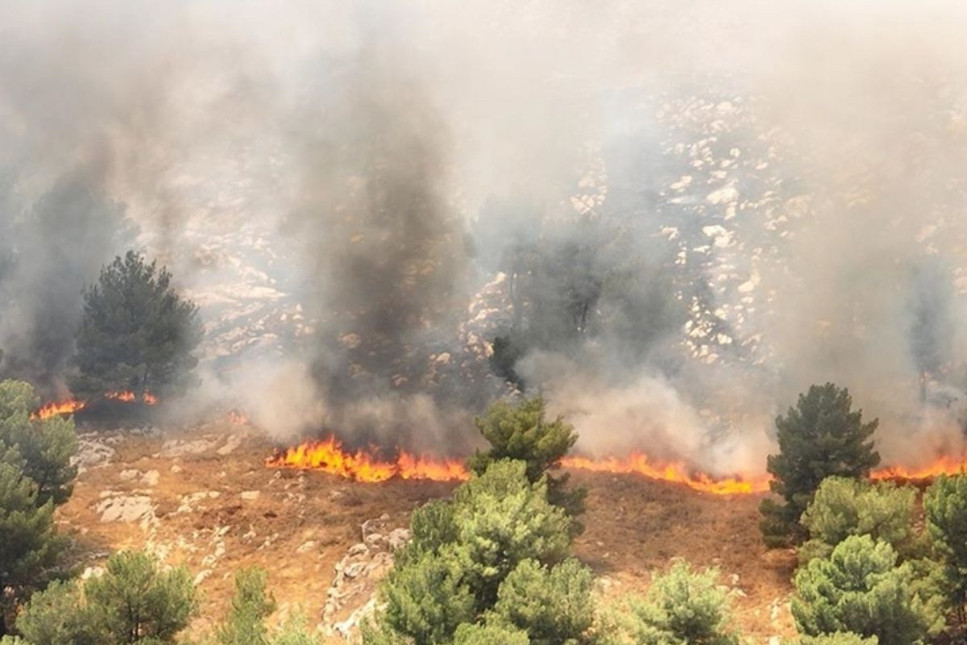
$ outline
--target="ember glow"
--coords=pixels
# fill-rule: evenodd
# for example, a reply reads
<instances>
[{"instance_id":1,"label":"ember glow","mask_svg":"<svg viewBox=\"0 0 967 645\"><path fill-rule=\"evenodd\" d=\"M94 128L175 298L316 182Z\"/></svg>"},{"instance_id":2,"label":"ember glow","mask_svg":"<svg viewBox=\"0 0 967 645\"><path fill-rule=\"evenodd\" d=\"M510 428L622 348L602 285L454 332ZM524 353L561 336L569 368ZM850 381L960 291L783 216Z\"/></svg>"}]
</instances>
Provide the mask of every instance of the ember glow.
<instances>
[{"instance_id":1,"label":"ember glow","mask_svg":"<svg viewBox=\"0 0 967 645\"><path fill-rule=\"evenodd\" d=\"M373 483L385 481L395 477L408 480L465 481L470 477L462 459L442 459L414 455L401 450L395 460L381 460L375 452L361 450L350 452L344 450L340 441L334 437L321 441L304 443L277 453L265 461L267 466L299 469L318 470L356 481ZM771 477L767 474L750 476L716 477L690 469L683 462L664 462L655 460L639 451L622 458L593 458L577 456L566 456L559 465L567 469L600 473L629 474L682 485L697 491L724 496L768 493ZM942 474L950 475L967 472L967 457L960 459L941 457L928 466L913 469L897 466L880 469L871 473L871 480L889 480L928 481Z\"/></svg>"},{"instance_id":2,"label":"ember glow","mask_svg":"<svg viewBox=\"0 0 967 645\"><path fill-rule=\"evenodd\" d=\"M50 402L46 404L38 410L30 415L30 419L35 420L42 420L57 416L71 414L86 407L86 402L73 399L68 399L60 402Z\"/></svg>"}]
</instances>

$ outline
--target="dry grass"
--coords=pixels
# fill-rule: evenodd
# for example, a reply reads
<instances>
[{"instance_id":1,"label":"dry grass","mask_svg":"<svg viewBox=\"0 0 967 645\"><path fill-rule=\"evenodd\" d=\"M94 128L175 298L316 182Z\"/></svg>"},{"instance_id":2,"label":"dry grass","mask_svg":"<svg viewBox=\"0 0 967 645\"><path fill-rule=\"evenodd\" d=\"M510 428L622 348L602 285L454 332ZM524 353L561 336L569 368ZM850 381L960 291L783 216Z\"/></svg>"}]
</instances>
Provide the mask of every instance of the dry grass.
<instances>
[{"instance_id":1,"label":"dry grass","mask_svg":"<svg viewBox=\"0 0 967 645\"><path fill-rule=\"evenodd\" d=\"M360 537L361 523L388 513L391 526L407 526L411 510L427 500L448 495L453 485L421 482L390 481L380 484L357 484L319 473L270 470L263 463L272 446L250 433L236 450L224 456L211 452L174 458L158 457L163 440L131 436L117 443L118 458L107 467L90 470L80 477L73 497L59 512L60 523L78 540L73 556L80 566L98 565L113 549L153 547L170 563L187 565L194 575L207 568L212 571L200 584L203 599L202 610L191 631L198 634L211 628L227 612L235 569L256 564L269 570L269 585L283 611L300 605L312 616L318 616L333 578L333 566ZM717 566L722 572L722 582L741 591L735 594L736 621L743 632L763 643L768 636L793 634L786 604L794 558L786 552L766 552L759 539L756 508L760 497L718 497L636 477L575 473L572 481L589 489L586 532L576 540L575 553L601 576L611 580L609 597L646 589L652 571L665 568L673 557L682 557L699 566ZM134 523L103 522L93 509L105 490L129 494L146 490L156 505L157 524L145 528ZM184 431L186 438L242 432L237 426L219 423ZM159 484L149 487L135 480L121 481L120 472L127 469L160 472ZM200 501L191 513L178 512L185 495L215 491L219 496ZM242 491L259 491L257 499L241 499ZM770 618L774 603L781 606L777 621ZM225 552L217 553L219 539Z\"/></svg>"}]
</instances>

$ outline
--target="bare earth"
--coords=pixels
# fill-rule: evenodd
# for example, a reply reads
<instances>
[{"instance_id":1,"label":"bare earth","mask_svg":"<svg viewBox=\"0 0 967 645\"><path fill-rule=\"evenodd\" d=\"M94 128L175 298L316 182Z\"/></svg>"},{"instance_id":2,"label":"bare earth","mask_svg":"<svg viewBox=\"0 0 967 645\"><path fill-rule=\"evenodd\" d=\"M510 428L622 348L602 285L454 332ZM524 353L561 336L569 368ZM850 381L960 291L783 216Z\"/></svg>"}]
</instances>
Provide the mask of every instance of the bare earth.
<instances>
[{"instance_id":1,"label":"bare earth","mask_svg":"<svg viewBox=\"0 0 967 645\"><path fill-rule=\"evenodd\" d=\"M72 556L81 570L98 568L112 550L147 547L168 563L188 566L202 592L202 608L190 631L197 634L209 630L226 614L236 569L257 564L270 572L269 585L279 605L275 621L299 607L336 642L345 642L339 633L359 617L352 614L369 602L378 580L390 565L392 546L404 538L411 510L430 499L447 496L454 485L442 483L395 481L363 485L322 473L269 469L263 463L273 447L253 429L220 421L179 431L93 432L82 435L87 466L80 475L72 499L58 511L62 528L77 540ZM720 497L634 476L574 472L572 482L589 488L586 532L575 541L575 554L595 570L601 595L615 599L647 588L651 571L665 569L672 558L682 557L697 565L719 567L722 583L732 589L738 628L759 643L794 634L787 605L794 557L790 552L766 552L760 541L757 524L759 496Z\"/></svg>"}]
</instances>

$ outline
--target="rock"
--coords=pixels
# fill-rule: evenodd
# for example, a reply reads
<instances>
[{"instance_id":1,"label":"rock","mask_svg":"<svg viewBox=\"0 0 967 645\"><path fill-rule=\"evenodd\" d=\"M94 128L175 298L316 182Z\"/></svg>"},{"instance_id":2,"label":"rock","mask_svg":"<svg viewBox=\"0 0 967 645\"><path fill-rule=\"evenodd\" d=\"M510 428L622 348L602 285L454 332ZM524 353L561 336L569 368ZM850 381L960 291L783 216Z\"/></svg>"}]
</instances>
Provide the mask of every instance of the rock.
<instances>
[{"instance_id":1,"label":"rock","mask_svg":"<svg viewBox=\"0 0 967 645\"><path fill-rule=\"evenodd\" d=\"M250 491L245 491L240 494L241 499L244 500L253 501L258 499L260 495L260 491L256 490Z\"/></svg>"},{"instance_id":2,"label":"rock","mask_svg":"<svg viewBox=\"0 0 967 645\"><path fill-rule=\"evenodd\" d=\"M144 473L141 477L141 482L146 485L150 487L157 486L160 476L159 472L156 470L151 470Z\"/></svg>"},{"instance_id":3,"label":"rock","mask_svg":"<svg viewBox=\"0 0 967 645\"><path fill-rule=\"evenodd\" d=\"M193 585L197 587L199 585L212 574L212 570L208 569L202 569L196 576L193 581Z\"/></svg>"},{"instance_id":4,"label":"rock","mask_svg":"<svg viewBox=\"0 0 967 645\"><path fill-rule=\"evenodd\" d=\"M89 469L104 466L112 460L116 453L115 449L105 443L110 439L98 437L95 433L88 433L78 437L78 450L69 462L78 468L78 472L82 473Z\"/></svg>"},{"instance_id":5,"label":"rock","mask_svg":"<svg viewBox=\"0 0 967 645\"><path fill-rule=\"evenodd\" d=\"M405 545L411 538L411 533L409 529L402 528L398 528L391 531L388 536L387 541L391 549L395 551Z\"/></svg>"},{"instance_id":6,"label":"rock","mask_svg":"<svg viewBox=\"0 0 967 645\"><path fill-rule=\"evenodd\" d=\"M297 553L304 553L312 551L316 549L317 545L318 544L314 541L311 540L306 542L299 546L296 550Z\"/></svg>"},{"instance_id":7,"label":"rock","mask_svg":"<svg viewBox=\"0 0 967 645\"><path fill-rule=\"evenodd\" d=\"M218 442L217 438L206 437L204 438L191 441L175 440L169 440L164 442L160 451L156 456L158 457L171 458L189 455L195 455L204 453L213 449Z\"/></svg>"},{"instance_id":8,"label":"rock","mask_svg":"<svg viewBox=\"0 0 967 645\"><path fill-rule=\"evenodd\" d=\"M133 480L139 476L140 471L133 469L128 469L120 471L119 478L123 481L129 481Z\"/></svg>"},{"instance_id":9,"label":"rock","mask_svg":"<svg viewBox=\"0 0 967 645\"><path fill-rule=\"evenodd\" d=\"M224 456L231 453L242 444L242 436L237 434L233 434L228 437L228 439L224 445L216 450L217 454Z\"/></svg>"},{"instance_id":10,"label":"rock","mask_svg":"<svg viewBox=\"0 0 967 645\"><path fill-rule=\"evenodd\" d=\"M107 498L96 505L95 509L101 516L101 522L134 522L152 517L154 509L151 498L143 495L132 495Z\"/></svg>"},{"instance_id":11,"label":"rock","mask_svg":"<svg viewBox=\"0 0 967 645\"><path fill-rule=\"evenodd\" d=\"M369 550L368 546L364 543L357 543L351 547L348 551L348 557L354 557L367 554Z\"/></svg>"},{"instance_id":12,"label":"rock","mask_svg":"<svg viewBox=\"0 0 967 645\"><path fill-rule=\"evenodd\" d=\"M183 469L179 466L177 464L173 464L170 469L170 472L176 474L183 472Z\"/></svg>"}]
</instances>

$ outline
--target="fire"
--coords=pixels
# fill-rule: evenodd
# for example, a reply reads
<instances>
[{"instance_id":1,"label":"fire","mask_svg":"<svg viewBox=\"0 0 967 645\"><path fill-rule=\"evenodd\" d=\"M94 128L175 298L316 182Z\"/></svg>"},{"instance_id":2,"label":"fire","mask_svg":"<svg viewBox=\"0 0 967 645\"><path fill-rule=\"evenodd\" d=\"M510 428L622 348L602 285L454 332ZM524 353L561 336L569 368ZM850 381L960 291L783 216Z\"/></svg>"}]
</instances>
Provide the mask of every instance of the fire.
<instances>
[{"instance_id":1,"label":"fire","mask_svg":"<svg viewBox=\"0 0 967 645\"><path fill-rule=\"evenodd\" d=\"M35 412L30 415L30 419L37 420L74 413L87 407L88 402L71 398L60 402L48 402ZM122 402L130 403L138 401L138 396L132 391L113 391L103 394L104 398ZM141 396L141 401L147 405L156 405L159 401L158 397L147 391Z\"/></svg>"},{"instance_id":2,"label":"fire","mask_svg":"<svg viewBox=\"0 0 967 645\"><path fill-rule=\"evenodd\" d=\"M344 451L340 442L334 436L322 441L304 443L277 454L266 461L268 466L320 470L360 482L380 482L395 477L405 479L443 481L464 481L470 477L463 461L455 459L438 459L401 452L394 461L380 460L371 453L361 450L353 452ZM696 490L719 495L752 494L768 490L769 479L765 477L750 479L733 478L719 479L700 473L692 473L681 463L660 464L639 453L623 459L610 458L597 460L584 457L568 457L561 461L562 467L593 472L607 472L619 474L634 474L682 484Z\"/></svg>"},{"instance_id":3,"label":"fire","mask_svg":"<svg viewBox=\"0 0 967 645\"><path fill-rule=\"evenodd\" d=\"M465 481L470 476L462 460L430 458L401 451L395 460L381 460L375 453L362 450L351 452L344 450L340 441L332 436L322 441L305 443L278 453L266 460L266 466L319 470L359 482L381 482L396 477L402 479L442 481ZM579 456L567 456L559 463L563 468L598 473L631 474L682 485L697 491L715 495L744 495L768 492L772 477L766 474L743 477L714 477L691 469L681 462L661 462L637 451L625 457L592 458ZM878 480L897 479L919 481L930 480L942 474L955 474L967 472L967 457L960 459L941 457L923 468L909 468L897 466L880 469L871 473L871 479Z\"/></svg>"},{"instance_id":4,"label":"fire","mask_svg":"<svg viewBox=\"0 0 967 645\"><path fill-rule=\"evenodd\" d=\"M690 470L683 463L677 462L660 463L641 453L633 453L623 458L611 458L595 459L573 456L564 458L561 462L562 467L593 472L604 472L618 474L634 474L653 479L681 484L698 491L719 495L751 494L769 491L770 478L766 475L749 478L730 477L726 478L715 478L706 474Z\"/></svg>"},{"instance_id":5,"label":"fire","mask_svg":"<svg viewBox=\"0 0 967 645\"><path fill-rule=\"evenodd\" d=\"M956 459L942 455L926 466L912 468L901 466L892 466L876 470L871 473L871 479L878 480L892 480L896 479L917 481L930 480L942 475L955 475L967 472L967 457Z\"/></svg>"},{"instance_id":6,"label":"fire","mask_svg":"<svg viewBox=\"0 0 967 645\"><path fill-rule=\"evenodd\" d=\"M38 410L30 415L30 420L42 420L61 415L71 414L86 407L86 402L73 399L69 399L59 402L50 402L46 404Z\"/></svg>"},{"instance_id":7,"label":"fire","mask_svg":"<svg viewBox=\"0 0 967 645\"><path fill-rule=\"evenodd\" d=\"M317 442L307 442L278 454L266 460L269 466L322 470L352 480L372 483L385 481L394 477L439 481L460 481L468 479L469 475L460 460L438 460L416 456L402 451L394 461L382 460L363 450L348 452L343 450L341 442L332 436L325 440Z\"/></svg>"},{"instance_id":8,"label":"fire","mask_svg":"<svg viewBox=\"0 0 967 645\"><path fill-rule=\"evenodd\" d=\"M131 391L112 391L104 394L105 398L123 402L134 402L138 400L138 395ZM154 405L158 403L158 398L147 390L141 397L142 402L147 405Z\"/></svg>"}]
</instances>

